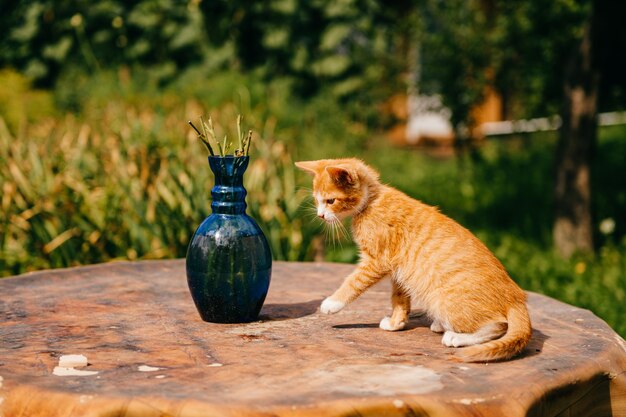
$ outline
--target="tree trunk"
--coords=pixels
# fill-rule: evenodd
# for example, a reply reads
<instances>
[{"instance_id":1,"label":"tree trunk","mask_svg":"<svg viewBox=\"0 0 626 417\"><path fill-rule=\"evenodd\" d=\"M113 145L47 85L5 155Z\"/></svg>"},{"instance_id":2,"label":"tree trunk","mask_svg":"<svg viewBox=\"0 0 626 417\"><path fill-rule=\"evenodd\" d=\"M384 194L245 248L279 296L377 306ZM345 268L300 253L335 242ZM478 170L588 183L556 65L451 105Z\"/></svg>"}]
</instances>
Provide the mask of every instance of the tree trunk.
<instances>
[{"instance_id":1,"label":"tree trunk","mask_svg":"<svg viewBox=\"0 0 626 417\"><path fill-rule=\"evenodd\" d=\"M593 51L592 27L591 23L586 26L583 38L566 65L564 81L564 104L561 115L562 123L556 154L556 180L554 192L555 218L553 229L554 243L558 252L565 258L578 251L588 252L593 251L593 235L591 202L590 165L597 135L597 100L599 80L599 72L594 64L592 55Z\"/></svg>"}]
</instances>

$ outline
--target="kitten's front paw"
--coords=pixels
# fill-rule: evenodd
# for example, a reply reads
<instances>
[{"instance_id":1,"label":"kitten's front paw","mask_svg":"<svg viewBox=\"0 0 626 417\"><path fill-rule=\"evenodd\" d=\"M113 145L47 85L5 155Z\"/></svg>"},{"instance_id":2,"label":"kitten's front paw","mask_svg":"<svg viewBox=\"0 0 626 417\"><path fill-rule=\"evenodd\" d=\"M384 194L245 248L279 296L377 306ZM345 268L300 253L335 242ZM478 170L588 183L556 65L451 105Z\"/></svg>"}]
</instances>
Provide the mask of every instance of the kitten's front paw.
<instances>
[{"instance_id":1,"label":"kitten's front paw","mask_svg":"<svg viewBox=\"0 0 626 417\"><path fill-rule=\"evenodd\" d=\"M324 314L332 314L336 313L345 307L345 303L342 302L331 298L332 297L327 297L322 303L320 307L320 312Z\"/></svg>"},{"instance_id":2,"label":"kitten's front paw","mask_svg":"<svg viewBox=\"0 0 626 417\"><path fill-rule=\"evenodd\" d=\"M392 323L391 318L389 317L384 317L381 321L379 327L384 330L389 331L396 331L404 329L406 322L402 321L399 323Z\"/></svg>"}]
</instances>

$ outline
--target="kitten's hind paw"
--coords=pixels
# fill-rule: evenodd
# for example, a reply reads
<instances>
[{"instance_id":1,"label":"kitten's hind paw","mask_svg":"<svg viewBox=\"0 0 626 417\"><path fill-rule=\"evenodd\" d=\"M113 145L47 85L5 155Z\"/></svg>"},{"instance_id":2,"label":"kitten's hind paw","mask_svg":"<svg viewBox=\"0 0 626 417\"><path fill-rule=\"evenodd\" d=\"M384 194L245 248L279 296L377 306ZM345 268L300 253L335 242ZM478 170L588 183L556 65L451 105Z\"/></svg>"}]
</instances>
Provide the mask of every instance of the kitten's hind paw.
<instances>
[{"instance_id":1,"label":"kitten's hind paw","mask_svg":"<svg viewBox=\"0 0 626 417\"><path fill-rule=\"evenodd\" d=\"M387 316L382 319L379 326L382 329L388 331L396 331L404 329L406 322L402 321L398 323L394 323L392 322L390 317Z\"/></svg>"},{"instance_id":2,"label":"kitten's hind paw","mask_svg":"<svg viewBox=\"0 0 626 417\"><path fill-rule=\"evenodd\" d=\"M345 303L335 300L330 297L327 297L322 303L320 307L320 312L324 314L332 314L336 313L345 307Z\"/></svg>"},{"instance_id":3,"label":"kitten's hind paw","mask_svg":"<svg viewBox=\"0 0 626 417\"><path fill-rule=\"evenodd\" d=\"M430 327L430 330L436 333L444 333L445 331L445 330L441 324L440 325L439 321L435 320L436 321L433 321Z\"/></svg>"},{"instance_id":4,"label":"kitten's hind paw","mask_svg":"<svg viewBox=\"0 0 626 417\"><path fill-rule=\"evenodd\" d=\"M446 331L442 338L442 344L448 347L462 347L480 343L482 342L478 340L474 340L474 334L458 333L451 331Z\"/></svg>"}]
</instances>

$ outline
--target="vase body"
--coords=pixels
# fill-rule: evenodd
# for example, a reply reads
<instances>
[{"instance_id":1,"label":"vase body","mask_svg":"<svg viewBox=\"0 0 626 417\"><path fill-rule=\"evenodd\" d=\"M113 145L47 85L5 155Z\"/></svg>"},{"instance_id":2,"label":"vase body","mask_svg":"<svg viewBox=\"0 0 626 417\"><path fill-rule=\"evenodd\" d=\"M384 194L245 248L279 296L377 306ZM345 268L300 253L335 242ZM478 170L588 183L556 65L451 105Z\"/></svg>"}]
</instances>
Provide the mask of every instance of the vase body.
<instances>
[{"instance_id":1,"label":"vase body","mask_svg":"<svg viewBox=\"0 0 626 417\"><path fill-rule=\"evenodd\" d=\"M186 265L187 280L192 297L202 319L209 322L224 323L238 323L254 321L258 316L268 291L271 277L272 258L268 242L258 224L246 214L245 191L243 184L243 176L250 158L229 156L221 157L210 156L209 165L215 176L215 184L212 190L212 214L203 221L194 233L187 250Z\"/></svg>"}]
</instances>

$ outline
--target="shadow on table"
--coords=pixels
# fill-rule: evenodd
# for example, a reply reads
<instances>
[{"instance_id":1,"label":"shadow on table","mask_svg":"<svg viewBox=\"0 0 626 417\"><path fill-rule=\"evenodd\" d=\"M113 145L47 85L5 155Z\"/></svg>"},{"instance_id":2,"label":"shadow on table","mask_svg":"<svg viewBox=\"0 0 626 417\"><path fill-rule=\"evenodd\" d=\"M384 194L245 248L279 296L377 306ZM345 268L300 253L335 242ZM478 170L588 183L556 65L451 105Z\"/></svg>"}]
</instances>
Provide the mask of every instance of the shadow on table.
<instances>
[{"instance_id":1,"label":"shadow on table","mask_svg":"<svg viewBox=\"0 0 626 417\"><path fill-rule=\"evenodd\" d=\"M406 326L402 331L411 330L420 327L426 327L430 326L430 322L423 312L416 310L409 315L409 322ZM340 329L351 329L374 328L379 328L379 322L374 323L350 323L334 325L333 328Z\"/></svg>"},{"instance_id":2,"label":"shadow on table","mask_svg":"<svg viewBox=\"0 0 626 417\"><path fill-rule=\"evenodd\" d=\"M288 304L267 304L263 306L259 318L260 320L273 321L292 319L304 317L316 313L320 304L323 299L317 299L304 302Z\"/></svg>"},{"instance_id":3,"label":"shadow on table","mask_svg":"<svg viewBox=\"0 0 626 417\"><path fill-rule=\"evenodd\" d=\"M514 360L540 355L543 350L544 342L549 339L549 336L534 327L532 330L532 338L521 354L513 359ZM410 316L410 320L406 327L401 331L407 331L421 327L430 327L430 321L424 316L420 314L412 314ZM336 329L354 329L377 328L379 327L379 323L348 323L344 324L337 324L332 327Z\"/></svg>"},{"instance_id":4,"label":"shadow on table","mask_svg":"<svg viewBox=\"0 0 626 417\"><path fill-rule=\"evenodd\" d=\"M531 340L522 352L517 358L533 357L532 356L540 355L543 350L544 342L549 339L549 336L537 329L533 327Z\"/></svg>"}]
</instances>

